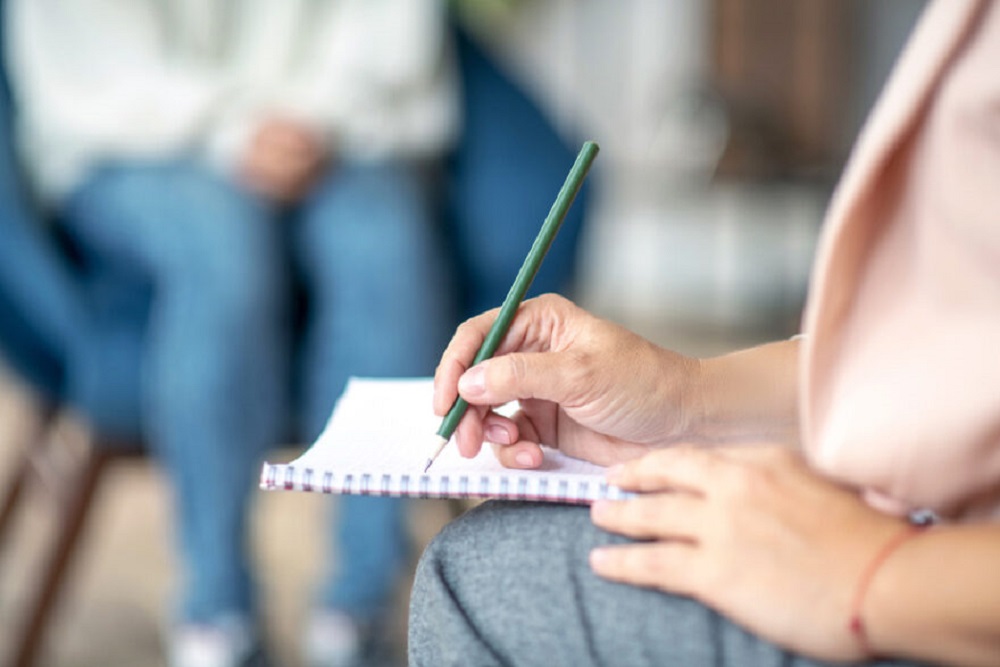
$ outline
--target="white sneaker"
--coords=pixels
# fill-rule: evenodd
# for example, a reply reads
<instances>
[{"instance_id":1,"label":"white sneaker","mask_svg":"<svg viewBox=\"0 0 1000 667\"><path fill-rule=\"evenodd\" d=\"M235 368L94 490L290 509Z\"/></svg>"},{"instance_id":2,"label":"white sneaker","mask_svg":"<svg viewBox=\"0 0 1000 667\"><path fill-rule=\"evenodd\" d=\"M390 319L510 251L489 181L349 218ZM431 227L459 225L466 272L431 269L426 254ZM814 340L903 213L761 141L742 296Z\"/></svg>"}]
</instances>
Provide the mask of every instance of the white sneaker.
<instances>
[{"instance_id":1,"label":"white sneaker","mask_svg":"<svg viewBox=\"0 0 1000 667\"><path fill-rule=\"evenodd\" d=\"M350 667L360 662L363 648L363 630L359 624L347 614L332 610L324 610L313 613L306 630L304 652L307 667Z\"/></svg>"},{"instance_id":2,"label":"white sneaker","mask_svg":"<svg viewBox=\"0 0 1000 667\"><path fill-rule=\"evenodd\" d=\"M215 622L203 624L182 624L174 629L170 641L168 660L169 667L241 667L251 662L255 652L254 634L248 621L234 616L227 616Z\"/></svg>"}]
</instances>

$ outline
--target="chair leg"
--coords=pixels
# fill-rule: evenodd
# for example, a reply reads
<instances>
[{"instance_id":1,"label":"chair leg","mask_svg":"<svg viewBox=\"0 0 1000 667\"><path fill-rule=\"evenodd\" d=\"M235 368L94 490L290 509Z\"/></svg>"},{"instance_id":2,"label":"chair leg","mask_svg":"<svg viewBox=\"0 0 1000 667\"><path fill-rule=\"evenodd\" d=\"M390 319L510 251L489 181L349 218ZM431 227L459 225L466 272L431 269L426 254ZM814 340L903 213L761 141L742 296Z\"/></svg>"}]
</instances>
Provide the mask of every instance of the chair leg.
<instances>
[{"instance_id":1,"label":"chair leg","mask_svg":"<svg viewBox=\"0 0 1000 667\"><path fill-rule=\"evenodd\" d=\"M65 514L60 518L54 545L49 557L43 565L40 582L34 594L27 603L28 607L23 628L16 639L12 667L29 667L34 664L41 645L62 584L74 558L78 540L90 512L94 496L102 471L113 456L97 447L90 447L65 498Z\"/></svg>"},{"instance_id":2,"label":"chair leg","mask_svg":"<svg viewBox=\"0 0 1000 667\"><path fill-rule=\"evenodd\" d=\"M39 415L36 424L26 442L17 444L23 448L23 453L16 465L16 468L8 478L8 483L4 485L5 492L0 507L0 544L2 544L10 527L28 481L34 470L37 452L36 448L44 447L44 439L55 418L55 410L46 407Z\"/></svg>"},{"instance_id":3,"label":"chair leg","mask_svg":"<svg viewBox=\"0 0 1000 667\"><path fill-rule=\"evenodd\" d=\"M16 510L23 494L27 479L31 474L33 465L31 456L26 454L19 462L17 468L10 477L9 483L5 485L5 491L3 501L0 507L0 543L2 543L11 524Z\"/></svg>"}]
</instances>

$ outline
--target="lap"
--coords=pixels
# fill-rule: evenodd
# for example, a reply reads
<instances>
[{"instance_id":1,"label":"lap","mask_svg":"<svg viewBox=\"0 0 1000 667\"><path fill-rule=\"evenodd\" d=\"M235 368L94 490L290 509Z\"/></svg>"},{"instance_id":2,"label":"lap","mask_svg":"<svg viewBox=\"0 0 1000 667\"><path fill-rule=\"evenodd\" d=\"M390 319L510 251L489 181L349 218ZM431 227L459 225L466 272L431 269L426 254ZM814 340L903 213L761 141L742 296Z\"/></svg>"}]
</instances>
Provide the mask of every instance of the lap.
<instances>
[{"instance_id":1,"label":"lap","mask_svg":"<svg viewBox=\"0 0 1000 667\"><path fill-rule=\"evenodd\" d=\"M820 663L793 656L743 630L715 612L690 599L605 581L592 574L587 557L593 547L623 540L593 527L586 508L547 504L493 503L487 503L452 523L431 543L420 564L411 604L411 664L462 664L463 656L479 654L484 664L549 665L717 665L810 667Z\"/></svg>"},{"instance_id":2,"label":"lap","mask_svg":"<svg viewBox=\"0 0 1000 667\"><path fill-rule=\"evenodd\" d=\"M440 238L429 181L417 166L402 161L370 164L338 165L303 204L293 232L293 249L305 272L321 276L364 272L374 275L391 268L391 275L399 276L408 272L419 273L417 265L439 260Z\"/></svg>"},{"instance_id":3,"label":"lap","mask_svg":"<svg viewBox=\"0 0 1000 667\"><path fill-rule=\"evenodd\" d=\"M433 360L447 341L453 321L447 260L430 184L423 171L408 162L338 165L305 203L292 223L292 259L307 294L311 314L326 319L348 347L360 345L353 356L384 359L383 373L395 368L394 374L408 374L420 367L422 374L433 370ZM405 357L416 357L417 361L406 363Z\"/></svg>"},{"instance_id":4,"label":"lap","mask_svg":"<svg viewBox=\"0 0 1000 667\"><path fill-rule=\"evenodd\" d=\"M200 277L208 282L267 268L273 265L278 254L279 229L270 206L204 166L192 161L125 162L109 165L94 171L66 200L61 216L70 233L88 254L151 274L154 279L164 274L182 273Z\"/></svg>"}]
</instances>

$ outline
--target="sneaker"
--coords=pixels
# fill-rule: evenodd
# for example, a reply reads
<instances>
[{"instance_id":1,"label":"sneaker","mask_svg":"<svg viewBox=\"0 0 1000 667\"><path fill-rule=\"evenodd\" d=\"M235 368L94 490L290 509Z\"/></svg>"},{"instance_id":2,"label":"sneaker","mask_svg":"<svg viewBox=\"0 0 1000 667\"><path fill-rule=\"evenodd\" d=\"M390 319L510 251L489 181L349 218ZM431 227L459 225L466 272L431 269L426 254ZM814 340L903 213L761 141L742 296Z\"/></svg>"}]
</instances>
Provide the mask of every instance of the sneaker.
<instances>
[{"instance_id":1,"label":"sneaker","mask_svg":"<svg viewBox=\"0 0 1000 667\"><path fill-rule=\"evenodd\" d=\"M353 667L362 664L362 658L365 633L360 623L345 613L333 610L322 610L314 613L309 621L306 631L304 648L306 665L310 667Z\"/></svg>"},{"instance_id":2,"label":"sneaker","mask_svg":"<svg viewBox=\"0 0 1000 667\"><path fill-rule=\"evenodd\" d=\"M215 622L199 624L187 623L175 628L170 640L168 663L171 667L264 667L266 662L252 627L248 621L237 617L227 616Z\"/></svg>"}]
</instances>

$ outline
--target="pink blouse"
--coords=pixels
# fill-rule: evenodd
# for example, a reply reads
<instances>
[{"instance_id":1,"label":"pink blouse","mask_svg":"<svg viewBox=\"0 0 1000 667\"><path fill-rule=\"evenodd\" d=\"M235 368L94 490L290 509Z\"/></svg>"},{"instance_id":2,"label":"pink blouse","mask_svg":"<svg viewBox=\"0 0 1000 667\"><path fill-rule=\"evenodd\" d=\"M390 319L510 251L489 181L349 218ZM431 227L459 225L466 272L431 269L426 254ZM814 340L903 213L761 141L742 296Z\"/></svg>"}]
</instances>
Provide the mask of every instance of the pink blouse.
<instances>
[{"instance_id":1,"label":"pink blouse","mask_svg":"<svg viewBox=\"0 0 1000 667\"><path fill-rule=\"evenodd\" d=\"M1000 518L1000 4L986 0L938 0L928 7L860 139L829 209L805 318L801 371L803 433L808 454L818 468L833 477L865 488L872 502L891 509L929 508L955 519Z\"/></svg>"}]
</instances>

